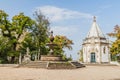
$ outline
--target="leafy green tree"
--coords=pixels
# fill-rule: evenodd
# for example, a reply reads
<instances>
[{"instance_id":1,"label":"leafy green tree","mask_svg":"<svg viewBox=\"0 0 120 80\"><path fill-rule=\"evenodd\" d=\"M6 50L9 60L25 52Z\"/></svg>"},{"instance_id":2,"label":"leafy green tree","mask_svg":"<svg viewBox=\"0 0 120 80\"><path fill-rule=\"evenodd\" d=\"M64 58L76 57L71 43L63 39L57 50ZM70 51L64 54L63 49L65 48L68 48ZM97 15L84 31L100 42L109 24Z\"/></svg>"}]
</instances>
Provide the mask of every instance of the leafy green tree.
<instances>
[{"instance_id":1,"label":"leafy green tree","mask_svg":"<svg viewBox=\"0 0 120 80\"><path fill-rule=\"evenodd\" d=\"M48 38L49 26L50 24L48 19L40 12L37 12L37 10L34 14L35 18L35 22L36 22L34 27L33 28L32 34L35 42L37 43L33 45L36 45L37 49L36 47L37 50L35 50L39 53L37 53L38 57L38 59L40 59L40 55L44 55L48 53L48 49L46 47L46 43L48 42Z\"/></svg>"},{"instance_id":2,"label":"leafy green tree","mask_svg":"<svg viewBox=\"0 0 120 80\"><path fill-rule=\"evenodd\" d=\"M1 36L0 37L0 63L7 63L8 61L7 54L7 50L8 52L11 48L11 44L9 44L9 42L8 38Z\"/></svg>"},{"instance_id":3,"label":"leafy green tree","mask_svg":"<svg viewBox=\"0 0 120 80\"><path fill-rule=\"evenodd\" d=\"M5 38L7 42L4 43L7 43L0 46L1 48L1 54L3 54L4 54L4 58L6 56L9 50L5 51L8 47L5 47L8 45L5 45L9 43L10 47L11 50L12 42L15 42L11 40L12 36L11 37L10 27L12 27L12 25L8 19L8 14L6 13L2 10L0 10L0 27L2 36L1 40L2 39L1 41L3 41ZM7 53L5 53L5 52L6 52ZM1 56L3 57L2 55Z\"/></svg>"},{"instance_id":4,"label":"leafy green tree","mask_svg":"<svg viewBox=\"0 0 120 80\"><path fill-rule=\"evenodd\" d=\"M26 48L29 47L31 54L37 54L38 58L38 60L40 59L40 55L43 55L48 54L49 49L46 47L46 43L50 42L49 41L49 37L48 39L49 33L49 26L50 24L48 19L40 12L38 12L36 11L34 15L35 17L35 21L34 21L28 16L24 15L24 13L19 13L19 14L12 17L12 20L9 20L8 17L9 17L7 13L2 10L0 10L0 30L1 34L0 39L1 44L0 47L0 60L2 56L2 58L7 61L9 55L9 59L11 63L16 63L14 62L19 60L17 60L20 53L25 54L26 52ZM55 47L55 54L57 55L64 52L64 48L72 49L71 44L73 44L73 42L66 37L64 36L56 36L55 39L54 43L55 43L59 46ZM66 55L61 54L64 56Z\"/></svg>"},{"instance_id":5,"label":"leafy green tree","mask_svg":"<svg viewBox=\"0 0 120 80\"><path fill-rule=\"evenodd\" d=\"M83 62L83 49L81 49L80 51L79 49L78 55L80 55L80 57L79 61Z\"/></svg>"},{"instance_id":6,"label":"leafy green tree","mask_svg":"<svg viewBox=\"0 0 120 80\"><path fill-rule=\"evenodd\" d=\"M112 46L110 50L112 54L116 54L120 53L120 26L116 25L114 29L114 32L110 33L107 34L111 37L116 38L116 39L112 44Z\"/></svg>"},{"instance_id":7,"label":"leafy green tree","mask_svg":"<svg viewBox=\"0 0 120 80\"><path fill-rule=\"evenodd\" d=\"M117 58L115 56L120 53L120 26L118 25L116 25L114 29L114 32L110 33L108 33L109 36L117 39L112 43L112 45L110 49L111 55L112 53L112 58L113 60Z\"/></svg>"},{"instance_id":8,"label":"leafy green tree","mask_svg":"<svg viewBox=\"0 0 120 80\"><path fill-rule=\"evenodd\" d=\"M66 36L62 36L59 35L55 36L54 41L54 43L58 45L56 47L55 45L54 54L55 55L62 55L64 59L67 59L65 54L64 53L64 49L66 48L70 50L72 50L72 46L73 44L72 40L68 39ZM71 59L71 58L70 57L70 59Z\"/></svg>"},{"instance_id":9,"label":"leafy green tree","mask_svg":"<svg viewBox=\"0 0 120 80\"><path fill-rule=\"evenodd\" d=\"M15 30L15 32L13 34L17 42L18 43L14 43L15 49L16 50L20 49L19 48L19 43L20 45L23 40L24 42L25 37L31 28L33 26L34 22L30 17L26 16L22 13L21 13L17 15L16 15L12 18L12 22L13 30Z\"/></svg>"},{"instance_id":10,"label":"leafy green tree","mask_svg":"<svg viewBox=\"0 0 120 80\"><path fill-rule=\"evenodd\" d=\"M25 35L27 34L27 30L31 29L30 28L34 23L34 22L30 17L26 16L22 13L20 13L17 15L13 16L11 23L8 19L8 14L6 13L2 10L0 10L0 25L1 31L3 36L8 38L9 42L10 45L11 43L11 49L12 50L8 51L8 56L11 56L11 62L14 63L15 59L15 58L19 56L19 49L21 45L21 42L24 41Z\"/></svg>"}]
</instances>

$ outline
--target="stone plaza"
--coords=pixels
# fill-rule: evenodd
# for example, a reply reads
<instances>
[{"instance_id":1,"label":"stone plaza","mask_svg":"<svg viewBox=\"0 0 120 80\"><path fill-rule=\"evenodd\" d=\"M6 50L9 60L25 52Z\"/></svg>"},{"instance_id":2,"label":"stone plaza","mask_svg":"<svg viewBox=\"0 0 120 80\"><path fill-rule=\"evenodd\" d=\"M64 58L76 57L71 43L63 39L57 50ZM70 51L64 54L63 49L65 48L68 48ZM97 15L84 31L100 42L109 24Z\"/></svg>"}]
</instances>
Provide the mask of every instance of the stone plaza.
<instances>
[{"instance_id":1,"label":"stone plaza","mask_svg":"<svg viewBox=\"0 0 120 80\"><path fill-rule=\"evenodd\" d=\"M72 69L73 70L69 69L66 69L68 70L64 69L55 70L53 69L51 70L39 68L40 69L32 68L21 68L5 67L0 67L0 80L120 80L120 66L88 66L84 68Z\"/></svg>"}]
</instances>

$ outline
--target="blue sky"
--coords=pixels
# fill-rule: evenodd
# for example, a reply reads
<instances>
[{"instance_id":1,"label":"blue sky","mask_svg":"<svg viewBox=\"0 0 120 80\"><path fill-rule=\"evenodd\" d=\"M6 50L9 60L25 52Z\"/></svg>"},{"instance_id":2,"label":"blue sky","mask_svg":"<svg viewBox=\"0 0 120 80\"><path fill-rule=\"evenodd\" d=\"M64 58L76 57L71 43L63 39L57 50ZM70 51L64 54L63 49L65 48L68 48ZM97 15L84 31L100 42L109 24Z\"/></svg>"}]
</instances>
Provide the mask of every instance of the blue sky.
<instances>
[{"instance_id":1,"label":"blue sky","mask_svg":"<svg viewBox=\"0 0 120 80\"><path fill-rule=\"evenodd\" d=\"M86 36L92 24L93 19L91 18L94 16L98 17L97 18L97 22L99 25L103 33L105 34L113 31L113 29L116 24L120 25L120 0L0 0L0 8L9 14L10 18L14 15L18 14L19 12L23 12L27 15L33 18L33 14L35 10L41 10L46 17L50 20L51 24L50 26L52 31L54 31L54 35L64 35L66 36L74 42L73 49L72 51L68 51L68 49L65 53L69 56L70 53L75 60L78 59L78 55L77 54L80 49L81 49L82 41Z\"/></svg>"}]
</instances>

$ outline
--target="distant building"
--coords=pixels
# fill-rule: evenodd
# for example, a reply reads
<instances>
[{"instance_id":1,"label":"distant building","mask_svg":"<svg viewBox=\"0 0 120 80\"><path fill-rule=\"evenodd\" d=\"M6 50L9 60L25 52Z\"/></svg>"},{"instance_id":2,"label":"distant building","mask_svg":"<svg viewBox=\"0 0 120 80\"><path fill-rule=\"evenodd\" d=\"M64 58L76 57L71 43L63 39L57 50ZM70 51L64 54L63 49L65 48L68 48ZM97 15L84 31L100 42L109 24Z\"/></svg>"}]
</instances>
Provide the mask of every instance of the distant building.
<instances>
[{"instance_id":1,"label":"distant building","mask_svg":"<svg viewBox=\"0 0 120 80\"><path fill-rule=\"evenodd\" d=\"M94 18L92 26L90 30L87 35L87 36L84 40L82 45L83 49L83 62L86 63L106 63L110 62L110 58L109 47L109 41L104 35L100 29L97 23L96 22L96 18L94 15Z\"/></svg>"}]
</instances>

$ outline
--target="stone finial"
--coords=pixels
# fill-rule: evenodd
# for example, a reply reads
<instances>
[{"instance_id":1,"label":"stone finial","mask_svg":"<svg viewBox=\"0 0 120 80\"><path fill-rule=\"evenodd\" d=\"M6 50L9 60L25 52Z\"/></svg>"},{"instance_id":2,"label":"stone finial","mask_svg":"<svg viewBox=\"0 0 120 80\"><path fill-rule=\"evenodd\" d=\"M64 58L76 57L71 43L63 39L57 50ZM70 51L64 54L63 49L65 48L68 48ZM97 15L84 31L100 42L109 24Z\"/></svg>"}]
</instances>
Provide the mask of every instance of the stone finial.
<instances>
[{"instance_id":1,"label":"stone finial","mask_svg":"<svg viewBox=\"0 0 120 80\"><path fill-rule=\"evenodd\" d=\"M96 16L94 16L93 19L94 22L96 22Z\"/></svg>"}]
</instances>

